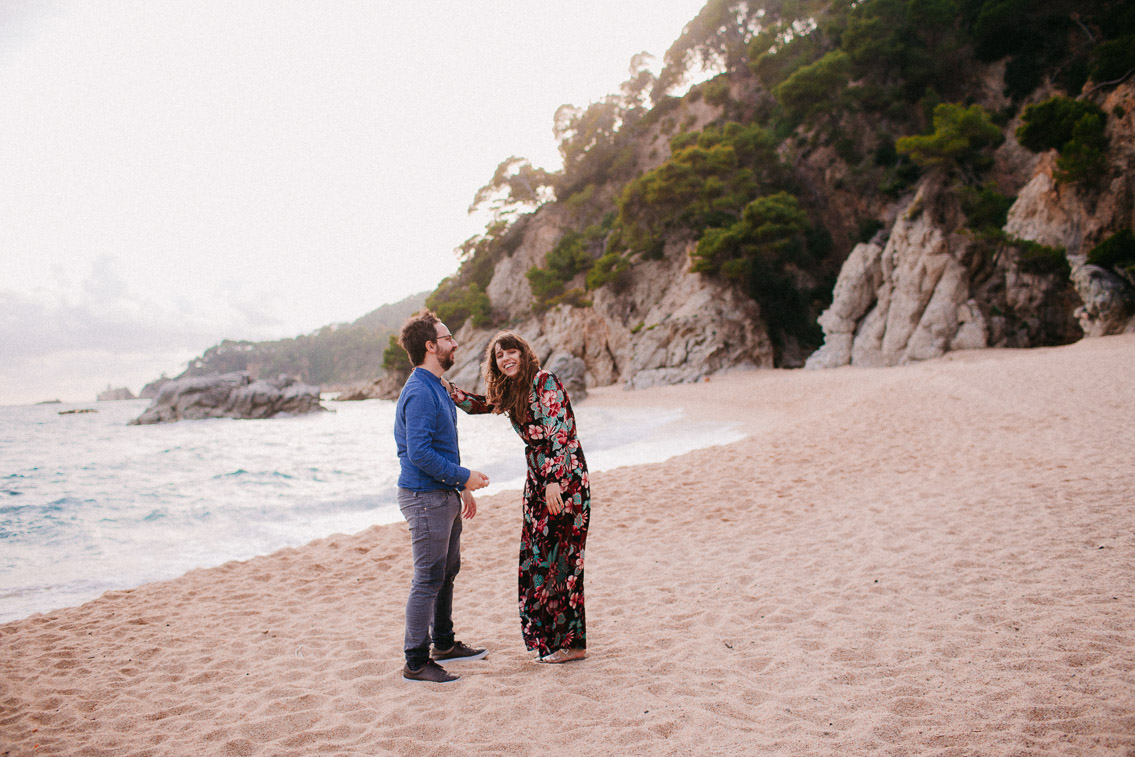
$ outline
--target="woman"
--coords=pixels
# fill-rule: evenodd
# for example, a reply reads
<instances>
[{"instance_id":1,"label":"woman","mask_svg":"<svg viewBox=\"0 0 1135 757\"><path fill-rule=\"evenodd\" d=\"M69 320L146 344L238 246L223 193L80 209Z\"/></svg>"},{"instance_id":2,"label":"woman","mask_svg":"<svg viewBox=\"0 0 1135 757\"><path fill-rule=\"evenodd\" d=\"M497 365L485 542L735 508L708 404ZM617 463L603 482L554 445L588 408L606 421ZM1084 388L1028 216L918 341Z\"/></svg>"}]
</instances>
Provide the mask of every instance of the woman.
<instances>
[{"instance_id":1,"label":"woman","mask_svg":"<svg viewBox=\"0 0 1135 757\"><path fill-rule=\"evenodd\" d=\"M560 663L586 658L584 595L584 551L590 516L590 492L586 462L576 434L575 418L565 389L554 373L541 369L539 360L523 337L502 331L489 343L483 365L486 396L472 394L450 385L450 395L457 406L468 413L506 413L526 446L527 476L523 498L523 520L519 572L519 604L525 648L536 651L539 662Z\"/></svg>"}]
</instances>

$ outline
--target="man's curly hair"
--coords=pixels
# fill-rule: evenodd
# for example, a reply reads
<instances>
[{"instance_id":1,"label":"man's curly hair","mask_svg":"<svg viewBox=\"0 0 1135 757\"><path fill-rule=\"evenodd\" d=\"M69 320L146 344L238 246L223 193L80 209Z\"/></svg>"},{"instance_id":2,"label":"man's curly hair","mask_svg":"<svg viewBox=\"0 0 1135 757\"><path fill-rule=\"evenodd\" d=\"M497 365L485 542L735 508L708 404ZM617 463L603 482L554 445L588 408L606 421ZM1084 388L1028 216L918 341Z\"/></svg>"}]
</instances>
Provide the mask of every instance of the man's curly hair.
<instances>
[{"instance_id":1,"label":"man's curly hair","mask_svg":"<svg viewBox=\"0 0 1135 757\"><path fill-rule=\"evenodd\" d=\"M427 308L411 317L403 324L398 342L401 347L406 351L412 365L419 366L423 363L427 352L425 343L437 341L437 325L440 321L436 314Z\"/></svg>"}]
</instances>

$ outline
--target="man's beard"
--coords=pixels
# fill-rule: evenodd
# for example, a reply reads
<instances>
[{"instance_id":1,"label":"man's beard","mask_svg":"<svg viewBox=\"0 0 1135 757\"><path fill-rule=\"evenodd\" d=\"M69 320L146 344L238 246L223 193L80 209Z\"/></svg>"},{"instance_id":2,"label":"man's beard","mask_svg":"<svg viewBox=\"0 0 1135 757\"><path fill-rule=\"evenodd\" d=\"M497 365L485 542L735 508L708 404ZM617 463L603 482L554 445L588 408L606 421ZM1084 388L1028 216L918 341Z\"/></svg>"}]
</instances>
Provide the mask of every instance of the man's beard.
<instances>
[{"instance_id":1,"label":"man's beard","mask_svg":"<svg viewBox=\"0 0 1135 757\"><path fill-rule=\"evenodd\" d=\"M443 371L447 370L453 366L455 361L455 348L451 348L448 352L443 355L439 354L438 356L438 360Z\"/></svg>"}]
</instances>

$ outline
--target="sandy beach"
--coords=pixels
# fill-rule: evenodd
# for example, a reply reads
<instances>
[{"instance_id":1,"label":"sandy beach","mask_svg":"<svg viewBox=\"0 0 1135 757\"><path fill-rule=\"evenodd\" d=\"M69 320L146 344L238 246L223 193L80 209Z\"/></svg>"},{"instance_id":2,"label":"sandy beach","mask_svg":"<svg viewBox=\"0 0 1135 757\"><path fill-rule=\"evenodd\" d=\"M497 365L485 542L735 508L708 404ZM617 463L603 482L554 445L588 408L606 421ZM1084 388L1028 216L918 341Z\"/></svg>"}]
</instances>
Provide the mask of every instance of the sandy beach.
<instances>
[{"instance_id":1,"label":"sandy beach","mask_svg":"<svg viewBox=\"0 0 1135 757\"><path fill-rule=\"evenodd\" d=\"M90 603L0 626L0 755L541 755L546 754L1135 755L1135 334L1047 349L976 351L898 368L734 373L703 383L627 393L614 386L593 392L587 403L683 408L688 419L734 420L749 435L742 442L692 452L667 462L594 474L587 575L589 659L557 667L534 664L520 642L515 583L520 515L518 491L480 498L480 514L466 526L454 609L459 639L491 648L487 660L452 664L461 681L441 686L401 680L403 612L411 572L406 526L382 526L104 596Z\"/></svg>"}]
</instances>

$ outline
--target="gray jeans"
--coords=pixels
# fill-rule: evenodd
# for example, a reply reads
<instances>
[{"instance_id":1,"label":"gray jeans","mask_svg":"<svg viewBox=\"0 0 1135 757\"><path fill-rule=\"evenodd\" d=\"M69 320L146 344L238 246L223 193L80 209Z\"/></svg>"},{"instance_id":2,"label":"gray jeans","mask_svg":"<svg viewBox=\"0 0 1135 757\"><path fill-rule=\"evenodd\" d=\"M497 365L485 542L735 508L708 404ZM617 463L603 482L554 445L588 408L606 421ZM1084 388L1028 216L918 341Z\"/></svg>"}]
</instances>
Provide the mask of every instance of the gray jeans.
<instances>
[{"instance_id":1,"label":"gray jeans","mask_svg":"<svg viewBox=\"0 0 1135 757\"><path fill-rule=\"evenodd\" d=\"M428 661L431 640L438 648L447 649L455 642L452 617L452 600L454 580L460 569L461 499L455 491L435 491L421 492L399 488L398 493L399 507L409 526L414 566L414 573L406 611L404 650L407 663L416 670Z\"/></svg>"}]
</instances>

